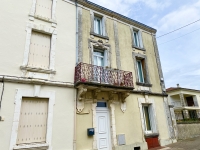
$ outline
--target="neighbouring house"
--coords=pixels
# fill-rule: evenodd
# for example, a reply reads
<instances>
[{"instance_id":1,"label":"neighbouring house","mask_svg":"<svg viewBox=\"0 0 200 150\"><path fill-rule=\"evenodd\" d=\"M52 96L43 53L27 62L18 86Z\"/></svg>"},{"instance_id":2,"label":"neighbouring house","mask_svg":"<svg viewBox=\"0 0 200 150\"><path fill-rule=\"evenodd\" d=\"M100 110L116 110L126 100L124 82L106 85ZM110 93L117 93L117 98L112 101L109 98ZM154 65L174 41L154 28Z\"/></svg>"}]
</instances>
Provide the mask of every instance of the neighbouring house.
<instances>
[{"instance_id":1,"label":"neighbouring house","mask_svg":"<svg viewBox=\"0 0 200 150\"><path fill-rule=\"evenodd\" d=\"M60 0L26 0L20 1L6 0L2 0L0 7L1 28L0 33L0 91L0 150L22 150L26 149L43 150L72 150L73 146L75 110L75 97L76 91L74 88L74 73L76 49L76 11L75 6L67 2Z\"/></svg>"},{"instance_id":2,"label":"neighbouring house","mask_svg":"<svg viewBox=\"0 0 200 150\"><path fill-rule=\"evenodd\" d=\"M173 115L172 116L172 120L174 120L174 124L176 127L176 135L177 139L184 139L191 138L196 136L200 136L200 90L191 89L187 88L180 87L178 83L177 86L178 87L171 87L166 90L166 91L168 95L168 101L170 108L171 111Z\"/></svg>"},{"instance_id":3,"label":"neighbouring house","mask_svg":"<svg viewBox=\"0 0 200 150\"><path fill-rule=\"evenodd\" d=\"M146 149L166 145L176 141L169 108L167 98L156 40L156 29L143 24L103 7L86 0L71 1L76 3L77 15L77 65L75 69L75 88L77 88L77 102L76 106L77 110L76 121L76 150L83 150L90 149L97 150L148 150Z\"/></svg>"}]
</instances>

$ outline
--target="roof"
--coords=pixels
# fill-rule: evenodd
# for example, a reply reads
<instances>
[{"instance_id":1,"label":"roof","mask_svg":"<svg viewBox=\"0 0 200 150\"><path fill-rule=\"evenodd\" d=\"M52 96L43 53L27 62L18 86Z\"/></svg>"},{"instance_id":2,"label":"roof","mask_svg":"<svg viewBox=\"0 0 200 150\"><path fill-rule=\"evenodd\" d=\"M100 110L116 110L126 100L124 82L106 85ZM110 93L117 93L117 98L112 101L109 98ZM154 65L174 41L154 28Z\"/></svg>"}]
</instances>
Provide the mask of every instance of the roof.
<instances>
[{"instance_id":1,"label":"roof","mask_svg":"<svg viewBox=\"0 0 200 150\"><path fill-rule=\"evenodd\" d=\"M186 90L193 91L200 92L200 90L192 89L179 87L169 87L171 88L167 88L166 91L167 92L169 92L177 90Z\"/></svg>"},{"instance_id":2,"label":"roof","mask_svg":"<svg viewBox=\"0 0 200 150\"><path fill-rule=\"evenodd\" d=\"M156 33L157 31L157 30L151 27L139 22L134 20L130 18L125 16L113 11L99 5L94 3L87 0L77 0L77 2L78 3L91 9L93 9L97 11L99 11L107 15L115 18L122 21L137 27L153 33ZM70 0L72 1L76 1L76 0Z\"/></svg>"}]
</instances>

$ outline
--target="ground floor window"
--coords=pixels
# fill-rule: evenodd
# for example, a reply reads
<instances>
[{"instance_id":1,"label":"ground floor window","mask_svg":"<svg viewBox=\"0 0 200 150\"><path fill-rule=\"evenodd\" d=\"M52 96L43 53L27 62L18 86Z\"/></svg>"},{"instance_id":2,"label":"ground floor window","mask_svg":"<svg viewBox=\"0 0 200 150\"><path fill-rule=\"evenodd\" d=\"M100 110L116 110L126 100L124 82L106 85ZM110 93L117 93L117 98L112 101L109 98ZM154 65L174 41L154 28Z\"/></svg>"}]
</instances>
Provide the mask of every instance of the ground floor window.
<instances>
[{"instance_id":1,"label":"ground floor window","mask_svg":"<svg viewBox=\"0 0 200 150\"><path fill-rule=\"evenodd\" d=\"M152 133L152 128L151 126L152 122L151 124L150 114L150 110L149 105L144 105L143 108L144 121L145 127L146 132L151 133Z\"/></svg>"},{"instance_id":2,"label":"ground floor window","mask_svg":"<svg viewBox=\"0 0 200 150\"><path fill-rule=\"evenodd\" d=\"M19 124L18 128L17 143L16 142L17 145L21 144L36 143L42 143L42 142L46 143L47 124L48 112L48 99L40 98L27 98L23 97L22 100L20 114Z\"/></svg>"}]
</instances>

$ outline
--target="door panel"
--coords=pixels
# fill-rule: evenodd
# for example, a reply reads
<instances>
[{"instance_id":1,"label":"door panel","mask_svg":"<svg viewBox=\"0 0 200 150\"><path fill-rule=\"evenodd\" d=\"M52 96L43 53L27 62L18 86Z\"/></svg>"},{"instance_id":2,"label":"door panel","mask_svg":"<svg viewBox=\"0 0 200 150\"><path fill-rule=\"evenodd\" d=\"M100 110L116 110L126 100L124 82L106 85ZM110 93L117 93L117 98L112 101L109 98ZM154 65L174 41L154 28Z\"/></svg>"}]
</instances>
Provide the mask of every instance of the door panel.
<instances>
[{"instance_id":1,"label":"door panel","mask_svg":"<svg viewBox=\"0 0 200 150\"><path fill-rule=\"evenodd\" d=\"M108 144L110 144L109 133L109 124L108 120L109 122L108 115L109 115L108 112L97 112L97 144L98 150L108 150L110 149L110 145Z\"/></svg>"}]
</instances>

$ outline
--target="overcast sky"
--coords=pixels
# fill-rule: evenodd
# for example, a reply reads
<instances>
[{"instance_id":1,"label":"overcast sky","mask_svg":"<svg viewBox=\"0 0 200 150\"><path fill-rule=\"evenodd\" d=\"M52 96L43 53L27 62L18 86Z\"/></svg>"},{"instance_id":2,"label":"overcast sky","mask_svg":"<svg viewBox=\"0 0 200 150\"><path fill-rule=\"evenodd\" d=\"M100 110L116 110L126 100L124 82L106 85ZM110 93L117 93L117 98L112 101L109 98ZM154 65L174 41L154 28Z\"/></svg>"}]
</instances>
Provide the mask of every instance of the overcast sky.
<instances>
[{"instance_id":1,"label":"overcast sky","mask_svg":"<svg viewBox=\"0 0 200 150\"><path fill-rule=\"evenodd\" d=\"M176 86L177 83L179 83L181 87L196 89L200 89L200 21L198 22L178 31L163 37L157 39L158 46L161 59L163 74L164 72L165 83L167 88ZM157 29L157 36L162 35L183 26L200 19L200 0L89 0L91 1L128 17ZM181 36L181 38L177 38Z\"/></svg>"}]
</instances>

